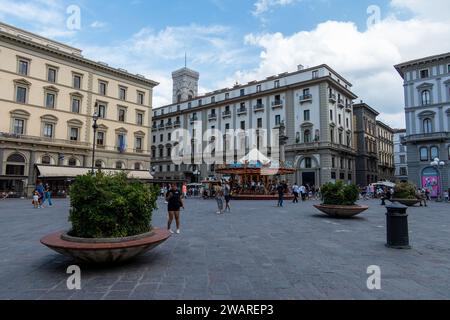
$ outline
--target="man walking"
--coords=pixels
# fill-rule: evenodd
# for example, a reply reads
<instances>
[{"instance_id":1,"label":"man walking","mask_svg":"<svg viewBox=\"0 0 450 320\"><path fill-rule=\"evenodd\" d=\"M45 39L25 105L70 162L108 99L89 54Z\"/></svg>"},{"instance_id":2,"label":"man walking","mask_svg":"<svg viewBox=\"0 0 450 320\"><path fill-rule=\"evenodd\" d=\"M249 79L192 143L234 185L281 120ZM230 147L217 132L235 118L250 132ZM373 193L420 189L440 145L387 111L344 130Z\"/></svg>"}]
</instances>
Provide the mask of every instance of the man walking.
<instances>
[{"instance_id":1,"label":"man walking","mask_svg":"<svg viewBox=\"0 0 450 320\"><path fill-rule=\"evenodd\" d=\"M306 199L306 189L304 185L303 184L300 188L300 192L303 203Z\"/></svg>"},{"instance_id":2,"label":"man walking","mask_svg":"<svg viewBox=\"0 0 450 320\"><path fill-rule=\"evenodd\" d=\"M278 199L278 203L277 207L283 207L284 199L285 186L284 183L280 183L277 185Z\"/></svg>"},{"instance_id":3,"label":"man walking","mask_svg":"<svg viewBox=\"0 0 450 320\"><path fill-rule=\"evenodd\" d=\"M299 201L298 202L299 192L299 187L297 183L295 183L292 188L294 197L293 203L298 203Z\"/></svg>"}]
</instances>

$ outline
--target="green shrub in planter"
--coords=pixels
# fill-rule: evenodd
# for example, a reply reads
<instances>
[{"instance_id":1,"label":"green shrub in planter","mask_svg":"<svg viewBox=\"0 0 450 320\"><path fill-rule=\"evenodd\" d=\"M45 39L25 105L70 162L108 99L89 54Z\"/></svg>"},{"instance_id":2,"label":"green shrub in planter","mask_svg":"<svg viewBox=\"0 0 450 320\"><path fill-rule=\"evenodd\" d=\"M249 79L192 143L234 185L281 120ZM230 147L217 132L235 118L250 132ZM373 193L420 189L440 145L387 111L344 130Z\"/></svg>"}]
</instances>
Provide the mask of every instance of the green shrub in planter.
<instances>
[{"instance_id":1,"label":"green shrub in planter","mask_svg":"<svg viewBox=\"0 0 450 320\"><path fill-rule=\"evenodd\" d=\"M72 224L71 236L86 238L116 238L133 236L145 233L151 231L152 212L156 207L156 203L158 192L155 187L151 187L138 181L129 181L125 173L116 175L106 175L102 173L94 175L86 175L77 177L70 189L71 208L69 220Z\"/></svg>"},{"instance_id":2,"label":"green shrub in planter","mask_svg":"<svg viewBox=\"0 0 450 320\"><path fill-rule=\"evenodd\" d=\"M394 190L394 198L397 199L416 199L416 188L413 184L405 182L404 182L396 184Z\"/></svg>"},{"instance_id":3,"label":"green shrub in planter","mask_svg":"<svg viewBox=\"0 0 450 320\"><path fill-rule=\"evenodd\" d=\"M324 185L321 189L324 205L354 205L359 198L359 191L356 185L347 185L342 182L343 181L339 181L335 183L328 183Z\"/></svg>"}]
</instances>

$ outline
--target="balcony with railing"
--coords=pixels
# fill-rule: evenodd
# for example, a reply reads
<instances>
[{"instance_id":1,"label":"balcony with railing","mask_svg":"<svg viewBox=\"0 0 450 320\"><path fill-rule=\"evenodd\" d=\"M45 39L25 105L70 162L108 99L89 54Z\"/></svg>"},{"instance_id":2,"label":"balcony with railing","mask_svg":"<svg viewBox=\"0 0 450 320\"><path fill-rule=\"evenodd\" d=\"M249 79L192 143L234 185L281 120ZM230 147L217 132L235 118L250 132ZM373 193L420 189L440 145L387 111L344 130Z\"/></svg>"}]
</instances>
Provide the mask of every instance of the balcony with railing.
<instances>
[{"instance_id":1,"label":"balcony with railing","mask_svg":"<svg viewBox=\"0 0 450 320\"><path fill-rule=\"evenodd\" d=\"M281 100L276 100L272 102L272 109L282 108L283 106L283 101Z\"/></svg>"},{"instance_id":2,"label":"balcony with railing","mask_svg":"<svg viewBox=\"0 0 450 320\"><path fill-rule=\"evenodd\" d=\"M256 103L258 104L254 105L254 111L257 112L263 112L264 110L264 104L260 103Z\"/></svg>"},{"instance_id":3,"label":"balcony with railing","mask_svg":"<svg viewBox=\"0 0 450 320\"><path fill-rule=\"evenodd\" d=\"M152 131L157 131L158 127L156 124L153 124L152 127Z\"/></svg>"},{"instance_id":4,"label":"balcony with railing","mask_svg":"<svg viewBox=\"0 0 450 320\"><path fill-rule=\"evenodd\" d=\"M167 122L165 127L168 128L172 128L173 126L173 122L171 121L169 121Z\"/></svg>"},{"instance_id":5,"label":"balcony with railing","mask_svg":"<svg viewBox=\"0 0 450 320\"><path fill-rule=\"evenodd\" d=\"M160 130L164 130L165 129L165 125L166 124L162 123L158 125L158 129Z\"/></svg>"},{"instance_id":6,"label":"balcony with railing","mask_svg":"<svg viewBox=\"0 0 450 320\"><path fill-rule=\"evenodd\" d=\"M408 143L412 143L430 141L436 141L445 142L446 140L450 140L450 132L436 132L434 133L428 133L416 134L403 137L401 141L402 143L403 144Z\"/></svg>"},{"instance_id":7,"label":"balcony with railing","mask_svg":"<svg viewBox=\"0 0 450 320\"><path fill-rule=\"evenodd\" d=\"M210 121L214 121L217 120L217 114L215 113L210 113L208 116L208 120Z\"/></svg>"},{"instance_id":8,"label":"balcony with railing","mask_svg":"<svg viewBox=\"0 0 450 320\"><path fill-rule=\"evenodd\" d=\"M222 118L230 118L231 116L231 111L229 110L225 111L223 111L222 114Z\"/></svg>"},{"instance_id":9,"label":"balcony with railing","mask_svg":"<svg viewBox=\"0 0 450 320\"><path fill-rule=\"evenodd\" d=\"M195 122L196 121L198 121L198 116L194 116L190 117L190 122L191 124Z\"/></svg>"},{"instance_id":10,"label":"balcony with railing","mask_svg":"<svg viewBox=\"0 0 450 320\"><path fill-rule=\"evenodd\" d=\"M61 139L42 137L32 136L2 132L0 132L0 138L14 140L18 140L24 142L42 143L46 144L65 145L77 146L82 147L89 148L91 147L91 143L81 141L77 140Z\"/></svg>"},{"instance_id":11,"label":"balcony with railing","mask_svg":"<svg viewBox=\"0 0 450 320\"><path fill-rule=\"evenodd\" d=\"M332 103L336 103L337 101L337 99L336 94L329 94L329 101Z\"/></svg>"},{"instance_id":12,"label":"balcony with railing","mask_svg":"<svg viewBox=\"0 0 450 320\"><path fill-rule=\"evenodd\" d=\"M313 98L312 94L303 94L305 95L301 95L299 98L301 104L304 103L308 102L312 102Z\"/></svg>"},{"instance_id":13,"label":"balcony with railing","mask_svg":"<svg viewBox=\"0 0 450 320\"><path fill-rule=\"evenodd\" d=\"M248 114L246 113L248 112L246 107L241 107L237 110L237 114L240 115Z\"/></svg>"},{"instance_id":14,"label":"balcony with railing","mask_svg":"<svg viewBox=\"0 0 450 320\"><path fill-rule=\"evenodd\" d=\"M345 101L341 98L339 99L338 100L338 107L344 108L345 106Z\"/></svg>"},{"instance_id":15,"label":"balcony with railing","mask_svg":"<svg viewBox=\"0 0 450 320\"><path fill-rule=\"evenodd\" d=\"M174 120L173 126L176 127L180 127L181 125L181 121L179 120L175 121Z\"/></svg>"}]
</instances>

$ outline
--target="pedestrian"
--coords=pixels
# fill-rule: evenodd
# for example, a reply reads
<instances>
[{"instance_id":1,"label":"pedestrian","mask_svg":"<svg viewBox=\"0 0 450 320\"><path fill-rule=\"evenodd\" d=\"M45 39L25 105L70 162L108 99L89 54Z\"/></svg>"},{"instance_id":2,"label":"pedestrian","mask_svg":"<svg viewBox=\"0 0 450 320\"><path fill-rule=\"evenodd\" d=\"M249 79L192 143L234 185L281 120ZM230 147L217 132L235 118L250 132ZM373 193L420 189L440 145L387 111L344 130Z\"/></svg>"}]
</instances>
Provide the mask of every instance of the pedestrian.
<instances>
[{"instance_id":1,"label":"pedestrian","mask_svg":"<svg viewBox=\"0 0 450 320\"><path fill-rule=\"evenodd\" d=\"M39 208L44 208L43 201L44 201L44 197L45 189L42 182L40 181L38 181L38 184L36 190L38 192L39 196Z\"/></svg>"},{"instance_id":2,"label":"pedestrian","mask_svg":"<svg viewBox=\"0 0 450 320\"><path fill-rule=\"evenodd\" d=\"M176 233L180 235L180 208L184 208L184 202L182 198L181 193L178 189L177 185L174 183L169 190L166 195L166 200L168 204L168 229L172 234L174 233L171 228L172 223L175 218L177 228Z\"/></svg>"},{"instance_id":3,"label":"pedestrian","mask_svg":"<svg viewBox=\"0 0 450 320\"><path fill-rule=\"evenodd\" d=\"M44 193L44 199L43 203L44 205L47 201L50 207L54 204L52 204L51 193L50 187L47 183L45 186Z\"/></svg>"},{"instance_id":4,"label":"pedestrian","mask_svg":"<svg viewBox=\"0 0 450 320\"><path fill-rule=\"evenodd\" d=\"M299 187L297 183L296 182L293 186L292 190L293 192L294 198L293 203L298 203L299 201L298 202L299 192Z\"/></svg>"},{"instance_id":5,"label":"pedestrian","mask_svg":"<svg viewBox=\"0 0 450 320\"><path fill-rule=\"evenodd\" d=\"M187 187L186 183L183 183L182 188L182 193L184 198L187 198Z\"/></svg>"},{"instance_id":6,"label":"pedestrian","mask_svg":"<svg viewBox=\"0 0 450 320\"><path fill-rule=\"evenodd\" d=\"M39 194L36 190L33 195L33 199L32 203L35 209L38 209L39 207Z\"/></svg>"},{"instance_id":7,"label":"pedestrian","mask_svg":"<svg viewBox=\"0 0 450 320\"><path fill-rule=\"evenodd\" d=\"M285 187L283 183L279 183L276 188L278 193L278 203L277 207L283 207L284 199L284 197Z\"/></svg>"},{"instance_id":8,"label":"pedestrian","mask_svg":"<svg viewBox=\"0 0 450 320\"><path fill-rule=\"evenodd\" d=\"M303 203L306 199L306 188L303 184L301 187L300 185L300 192Z\"/></svg>"},{"instance_id":9,"label":"pedestrian","mask_svg":"<svg viewBox=\"0 0 450 320\"><path fill-rule=\"evenodd\" d=\"M230 202L231 200L231 188L229 183L227 182L226 182L223 189L224 196L225 202L225 211L231 212Z\"/></svg>"},{"instance_id":10,"label":"pedestrian","mask_svg":"<svg viewBox=\"0 0 450 320\"><path fill-rule=\"evenodd\" d=\"M223 214L224 210L224 198L223 200L224 193L222 188L222 184L220 181L218 184L214 186L215 195L216 203L217 201L218 211L215 213L219 214Z\"/></svg>"}]
</instances>

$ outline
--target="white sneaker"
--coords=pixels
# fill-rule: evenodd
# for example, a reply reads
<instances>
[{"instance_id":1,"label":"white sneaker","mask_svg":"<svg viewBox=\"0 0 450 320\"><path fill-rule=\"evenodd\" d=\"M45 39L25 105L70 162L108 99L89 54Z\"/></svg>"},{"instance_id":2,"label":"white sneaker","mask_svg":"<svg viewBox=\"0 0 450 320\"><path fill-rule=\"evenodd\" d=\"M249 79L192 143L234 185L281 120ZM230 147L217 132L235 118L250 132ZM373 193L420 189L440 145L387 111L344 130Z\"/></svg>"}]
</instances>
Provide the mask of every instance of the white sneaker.
<instances>
[{"instance_id":1,"label":"white sneaker","mask_svg":"<svg viewBox=\"0 0 450 320\"><path fill-rule=\"evenodd\" d=\"M169 232L172 234L174 234L174 231L170 229Z\"/></svg>"},{"instance_id":2,"label":"white sneaker","mask_svg":"<svg viewBox=\"0 0 450 320\"><path fill-rule=\"evenodd\" d=\"M178 234L180 234L180 230L179 229L175 232Z\"/></svg>"}]
</instances>

